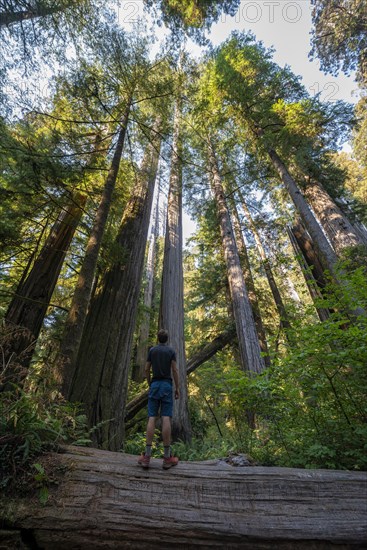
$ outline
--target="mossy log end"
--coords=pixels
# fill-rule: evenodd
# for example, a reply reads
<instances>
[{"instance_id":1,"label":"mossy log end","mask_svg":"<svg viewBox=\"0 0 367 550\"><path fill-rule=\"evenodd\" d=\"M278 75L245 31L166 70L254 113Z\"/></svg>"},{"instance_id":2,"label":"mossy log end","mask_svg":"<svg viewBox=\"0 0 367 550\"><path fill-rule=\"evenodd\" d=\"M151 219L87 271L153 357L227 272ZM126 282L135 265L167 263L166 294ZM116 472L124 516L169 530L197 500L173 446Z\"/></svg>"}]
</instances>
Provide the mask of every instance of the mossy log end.
<instances>
[{"instance_id":1,"label":"mossy log end","mask_svg":"<svg viewBox=\"0 0 367 550\"><path fill-rule=\"evenodd\" d=\"M87 448L67 447L57 460L67 469L58 487L51 490L48 502L43 506L33 499L2 500L0 510L0 548L80 549L95 548L163 548L288 549L367 548L367 474L362 472L293 469L272 467L235 467L219 460L200 462L180 462L178 466L168 471L162 470L162 460L153 459L149 471L139 468L136 456Z\"/></svg>"}]
</instances>

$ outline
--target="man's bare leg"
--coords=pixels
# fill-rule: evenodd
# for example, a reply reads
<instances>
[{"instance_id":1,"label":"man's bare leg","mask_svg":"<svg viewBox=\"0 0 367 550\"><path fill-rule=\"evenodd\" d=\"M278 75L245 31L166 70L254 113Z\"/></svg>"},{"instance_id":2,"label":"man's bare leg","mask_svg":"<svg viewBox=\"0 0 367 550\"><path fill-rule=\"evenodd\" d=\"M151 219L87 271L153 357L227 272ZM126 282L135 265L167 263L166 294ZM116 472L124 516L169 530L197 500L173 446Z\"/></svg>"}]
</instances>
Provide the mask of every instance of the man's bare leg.
<instances>
[{"instance_id":1,"label":"man's bare leg","mask_svg":"<svg viewBox=\"0 0 367 550\"><path fill-rule=\"evenodd\" d=\"M153 440L154 436L155 428L156 417L149 417L147 425L146 436L146 445L151 447Z\"/></svg>"},{"instance_id":2,"label":"man's bare leg","mask_svg":"<svg viewBox=\"0 0 367 550\"><path fill-rule=\"evenodd\" d=\"M165 448L170 447L171 441L171 417L167 416L162 416L162 434L163 444Z\"/></svg>"}]
</instances>

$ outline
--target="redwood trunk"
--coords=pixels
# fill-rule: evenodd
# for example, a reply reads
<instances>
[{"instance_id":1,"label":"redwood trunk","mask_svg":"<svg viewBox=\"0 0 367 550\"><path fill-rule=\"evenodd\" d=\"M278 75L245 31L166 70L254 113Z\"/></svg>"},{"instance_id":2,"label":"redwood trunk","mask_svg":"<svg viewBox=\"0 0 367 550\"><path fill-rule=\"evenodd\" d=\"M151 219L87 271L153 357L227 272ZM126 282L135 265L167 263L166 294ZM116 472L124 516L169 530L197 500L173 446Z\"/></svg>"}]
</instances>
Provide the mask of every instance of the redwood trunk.
<instances>
[{"instance_id":1,"label":"redwood trunk","mask_svg":"<svg viewBox=\"0 0 367 550\"><path fill-rule=\"evenodd\" d=\"M72 1L66 3L65 7L50 7L42 6L42 3L38 1L39 2L34 2L35 6L27 10L23 10L12 12L7 12L5 11L0 13L0 27L4 26L8 26L14 23L20 23L24 21L31 20L41 17L43 17L57 13L66 9L76 3Z\"/></svg>"},{"instance_id":2,"label":"redwood trunk","mask_svg":"<svg viewBox=\"0 0 367 550\"><path fill-rule=\"evenodd\" d=\"M64 396L69 398L71 382L75 374L76 362L83 333L87 312L91 297L99 252L111 204L120 165L124 144L131 105L132 98L130 97L125 109L114 154L101 199L96 214L95 220L89 237L83 262L80 270L76 287L67 319L65 325L63 337L60 347L58 362L63 381L62 390Z\"/></svg>"},{"instance_id":3,"label":"redwood trunk","mask_svg":"<svg viewBox=\"0 0 367 550\"><path fill-rule=\"evenodd\" d=\"M295 254L301 268L312 299L314 302L322 298L321 289L326 284L323 276L321 265L318 260L314 248L310 239L306 234L304 227L300 224L287 229L287 231ZM320 321L324 321L328 319L330 315L330 311L327 309L318 307L316 303L315 306ZM316 279L322 277L323 282L322 286Z\"/></svg>"},{"instance_id":4,"label":"redwood trunk","mask_svg":"<svg viewBox=\"0 0 367 550\"><path fill-rule=\"evenodd\" d=\"M239 345L239 349L242 369L250 373L260 373L264 369L265 365L262 357L254 320L241 266L238 251L222 184L217 160L214 149L213 144L209 142L208 153L210 166L212 191L215 199L225 261L227 269L227 274L231 297L233 305L233 311Z\"/></svg>"},{"instance_id":5,"label":"redwood trunk","mask_svg":"<svg viewBox=\"0 0 367 550\"><path fill-rule=\"evenodd\" d=\"M283 162L275 151L271 149L267 152L275 168L279 174L303 222L313 241L324 268L329 270L337 280L335 272L335 265L337 260L337 256L329 243L316 219L296 183L289 173Z\"/></svg>"},{"instance_id":6,"label":"redwood trunk","mask_svg":"<svg viewBox=\"0 0 367 550\"><path fill-rule=\"evenodd\" d=\"M335 203L320 183L310 180L307 184L305 195L333 247L339 257L345 248L357 246L363 244L362 240L358 235L350 222Z\"/></svg>"},{"instance_id":7,"label":"redwood trunk","mask_svg":"<svg viewBox=\"0 0 367 550\"><path fill-rule=\"evenodd\" d=\"M136 361L133 366L132 375L132 379L138 382L142 382L145 378L145 366L147 358L151 315L151 311L153 300L155 266L156 248L156 243L158 235L159 225L159 193L157 193L157 201L154 226L152 230L151 237L149 241L149 245L147 257L146 272L146 285L144 293L144 306L143 317L139 329L137 348Z\"/></svg>"},{"instance_id":8,"label":"redwood trunk","mask_svg":"<svg viewBox=\"0 0 367 550\"><path fill-rule=\"evenodd\" d=\"M262 353L264 354L264 362L266 367L270 367L270 360L264 327L262 321L260 310L253 279L246 244L243 235L236 205L233 200L233 205L232 209L233 215L233 221L235 236L242 267L246 287L248 291L248 295L252 309L258 337Z\"/></svg>"},{"instance_id":9,"label":"redwood trunk","mask_svg":"<svg viewBox=\"0 0 367 550\"><path fill-rule=\"evenodd\" d=\"M260 255L261 263L264 269L276 306L279 315L281 326L286 330L291 328L287 312L274 277L272 269L264 248L262 244L260 236L246 203L241 193L240 192L241 204L244 212L254 237L259 255Z\"/></svg>"},{"instance_id":10,"label":"redwood trunk","mask_svg":"<svg viewBox=\"0 0 367 550\"><path fill-rule=\"evenodd\" d=\"M365 224L357 219L354 213L346 201L342 199L337 199L338 204L340 209L344 215L348 217L349 220L353 220L352 225L354 230L358 236L359 240L363 243L366 248L367 246L367 228Z\"/></svg>"},{"instance_id":11,"label":"redwood trunk","mask_svg":"<svg viewBox=\"0 0 367 550\"><path fill-rule=\"evenodd\" d=\"M2 498L0 505L0 544L4 549L31 548L49 550L104 549L154 550L183 549L224 550L361 550L366 548L367 533L366 518L366 472L322 470L253 466L233 466L221 459L198 462L181 462L169 473L162 472L162 459L152 458L150 469L146 472L138 468L136 456L78 447L68 447L62 455L49 455L46 464L55 464L52 480L66 470L65 476L58 479L59 485L51 484L49 498L46 504L41 504L37 498Z\"/></svg>"},{"instance_id":12,"label":"redwood trunk","mask_svg":"<svg viewBox=\"0 0 367 550\"><path fill-rule=\"evenodd\" d=\"M169 333L169 343L175 349L179 376L180 390L180 398L174 401L174 406L172 422L172 439L176 440L191 441L191 427L188 409L188 399L185 348L184 321L183 278L183 264L182 251L183 247L182 224L182 184L181 137L180 133L181 119L181 100L177 98L175 107L174 122L174 129L170 175L165 242L164 251L159 322L159 328L167 329Z\"/></svg>"},{"instance_id":13,"label":"redwood trunk","mask_svg":"<svg viewBox=\"0 0 367 550\"><path fill-rule=\"evenodd\" d=\"M121 450L124 438L124 419L133 336L135 328L145 251L159 156L159 144L156 137L145 153L138 183L125 209L116 243L120 249L122 258L109 269L103 277L100 289L96 294L91 304L78 356L78 366L73 382L70 396L72 401L81 401L85 406L90 426L94 426L102 423L94 433L94 443L111 450Z\"/></svg>"},{"instance_id":14,"label":"redwood trunk","mask_svg":"<svg viewBox=\"0 0 367 550\"><path fill-rule=\"evenodd\" d=\"M306 260L308 266L312 269L312 273L315 280L319 288L322 290L324 289L327 283L323 268L316 249L314 246L313 242L306 230L303 224L300 221L292 227L292 232L303 255Z\"/></svg>"},{"instance_id":15,"label":"redwood trunk","mask_svg":"<svg viewBox=\"0 0 367 550\"><path fill-rule=\"evenodd\" d=\"M6 338L6 343L4 347L4 364L8 366L5 373L5 381L11 381L22 383L27 374L37 340L56 284L67 252L82 214L82 209L87 197L76 195L71 205L61 211L48 236L44 245L28 274L16 291L15 295L8 308L5 318L5 332L11 331Z\"/></svg>"}]
</instances>

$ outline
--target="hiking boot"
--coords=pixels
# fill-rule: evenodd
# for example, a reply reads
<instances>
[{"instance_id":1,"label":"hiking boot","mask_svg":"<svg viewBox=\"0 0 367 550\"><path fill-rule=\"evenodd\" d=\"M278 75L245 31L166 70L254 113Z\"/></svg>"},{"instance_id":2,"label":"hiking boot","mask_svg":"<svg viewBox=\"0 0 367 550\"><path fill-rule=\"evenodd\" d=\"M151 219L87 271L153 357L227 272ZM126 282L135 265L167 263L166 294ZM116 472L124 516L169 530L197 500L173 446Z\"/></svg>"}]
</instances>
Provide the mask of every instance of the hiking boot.
<instances>
[{"instance_id":1,"label":"hiking boot","mask_svg":"<svg viewBox=\"0 0 367 550\"><path fill-rule=\"evenodd\" d=\"M178 464L179 460L177 457L171 456L168 458L163 458L163 469L168 469Z\"/></svg>"},{"instance_id":2,"label":"hiking boot","mask_svg":"<svg viewBox=\"0 0 367 550\"><path fill-rule=\"evenodd\" d=\"M150 462L150 457L145 455L145 453L142 453L138 460L138 464L142 466L144 468L149 468Z\"/></svg>"}]
</instances>

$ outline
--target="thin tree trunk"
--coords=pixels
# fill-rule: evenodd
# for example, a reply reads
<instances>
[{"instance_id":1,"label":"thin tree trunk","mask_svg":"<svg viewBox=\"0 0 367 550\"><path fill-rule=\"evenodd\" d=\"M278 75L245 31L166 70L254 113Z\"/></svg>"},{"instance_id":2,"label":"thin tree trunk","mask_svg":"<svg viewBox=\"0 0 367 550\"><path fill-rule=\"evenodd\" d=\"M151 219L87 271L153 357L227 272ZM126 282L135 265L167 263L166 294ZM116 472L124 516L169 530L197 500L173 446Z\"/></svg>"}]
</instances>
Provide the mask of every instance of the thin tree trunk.
<instances>
[{"instance_id":1,"label":"thin tree trunk","mask_svg":"<svg viewBox=\"0 0 367 550\"><path fill-rule=\"evenodd\" d=\"M236 329L233 327L221 334L198 351L190 358L186 365L186 370L187 376L193 372L200 366L207 361L219 351L223 349L227 345L236 337ZM125 420L126 422L130 420L141 410L147 405L148 399L148 391L144 391L127 404L126 409Z\"/></svg>"},{"instance_id":2,"label":"thin tree trunk","mask_svg":"<svg viewBox=\"0 0 367 550\"><path fill-rule=\"evenodd\" d=\"M174 402L174 406L172 422L172 436L173 440L191 441L191 427L188 408L188 400L185 347L184 322L183 277L183 264L182 251L183 247L182 224L182 186L181 137L180 133L181 119L181 100L179 97L176 101L174 117L174 130L170 174L165 241L162 277L161 297L159 319L159 328L168 329L170 345L175 349L179 374L180 392L180 398Z\"/></svg>"},{"instance_id":3,"label":"thin tree trunk","mask_svg":"<svg viewBox=\"0 0 367 550\"><path fill-rule=\"evenodd\" d=\"M44 319L67 252L81 217L86 197L79 194L74 197L71 205L61 211L48 236L40 252L27 276L18 287L5 316L5 331L7 335L4 350L4 364L8 365L5 375L5 380L22 383L28 372L29 366Z\"/></svg>"},{"instance_id":4,"label":"thin tree trunk","mask_svg":"<svg viewBox=\"0 0 367 550\"><path fill-rule=\"evenodd\" d=\"M144 295L144 306L143 317L139 329L137 348L136 361L133 366L132 375L132 379L138 382L142 382L145 378L145 364L147 359L151 314L151 309L153 301L154 280L155 268L156 244L159 228L159 203L160 197L158 191L157 195L157 199L154 224L149 242L146 269L146 285Z\"/></svg>"},{"instance_id":5,"label":"thin tree trunk","mask_svg":"<svg viewBox=\"0 0 367 550\"><path fill-rule=\"evenodd\" d=\"M211 181L212 189L217 208L217 213L221 232L223 249L227 270L227 274L233 306L233 312L236 326L242 369L250 373L260 373L264 369L265 365L262 357L254 320L241 266L237 247L231 223L230 216L226 201L213 144L209 141L208 146L208 153L211 175Z\"/></svg>"},{"instance_id":6,"label":"thin tree trunk","mask_svg":"<svg viewBox=\"0 0 367 550\"><path fill-rule=\"evenodd\" d=\"M110 209L121 160L132 100L130 95L121 122L117 143L100 202L96 214L95 220L89 237L83 262L79 274L69 313L66 321L58 359L58 367L62 375L62 392L65 397L69 398L71 382L75 373L77 358L91 296L100 247Z\"/></svg>"},{"instance_id":7,"label":"thin tree trunk","mask_svg":"<svg viewBox=\"0 0 367 550\"><path fill-rule=\"evenodd\" d=\"M303 273L311 297L314 302L322 298L321 290L314 275L314 264L311 260L311 252L314 259L316 255L310 239L306 237L304 227L299 225L286 229L296 257ZM318 307L315 302L315 308L319 317L320 321L324 321L328 319L330 315L330 311L327 309ZM306 257L303 250L309 250ZM321 269L321 264L319 264L319 269Z\"/></svg>"},{"instance_id":8,"label":"thin tree trunk","mask_svg":"<svg viewBox=\"0 0 367 550\"><path fill-rule=\"evenodd\" d=\"M70 395L71 401L81 401L85 406L90 426L98 426L94 433L94 443L111 450L121 450L124 438L124 419L132 346L136 320L146 244L157 170L160 144L157 129L160 124L159 120L155 126L153 142L147 148L142 164L141 174L124 213L116 242L121 252L120 259L107 271L102 280L100 289L90 306L77 361L78 366L72 385Z\"/></svg>"},{"instance_id":9,"label":"thin tree trunk","mask_svg":"<svg viewBox=\"0 0 367 550\"><path fill-rule=\"evenodd\" d=\"M355 247L364 243L359 237L349 220L335 203L320 183L309 179L305 191L305 195L334 249L338 257L346 247Z\"/></svg>"},{"instance_id":10,"label":"thin tree trunk","mask_svg":"<svg viewBox=\"0 0 367 550\"><path fill-rule=\"evenodd\" d=\"M242 207L254 237L259 255L273 296L280 319L281 326L285 331L291 328L287 312L274 277L272 269L264 248L262 244L260 236L256 226L242 194L239 192ZM287 332L285 332L285 333L287 337Z\"/></svg>"},{"instance_id":11,"label":"thin tree trunk","mask_svg":"<svg viewBox=\"0 0 367 550\"><path fill-rule=\"evenodd\" d=\"M243 235L236 205L234 200L232 205L233 219L233 223L237 246L241 262L246 287L248 291L248 295L251 305L261 350L264 355L264 362L266 367L270 367L270 360L264 327L262 321L259 305L256 293L249 260L247 249Z\"/></svg>"},{"instance_id":12,"label":"thin tree trunk","mask_svg":"<svg viewBox=\"0 0 367 550\"><path fill-rule=\"evenodd\" d=\"M0 13L0 27L4 26L8 26L14 23L19 23L25 21L47 16L63 11L69 7L73 6L76 2L74 1L65 2L65 6L45 6L43 2L37 1L34 3L34 7L30 6L28 10L10 11L4 11Z\"/></svg>"},{"instance_id":13,"label":"thin tree trunk","mask_svg":"<svg viewBox=\"0 0 367 550\"><path fill-rule=\"evenodd\" d=\"M271 149L267 152L275 168L279 174L303 222L313 241L324 268L329 270L336 280L338 280L335 270L335 266L337 257L333 249L329 243L316 219L296 183L290 174L275 150Z\"/></svg>"}]
</instances>

